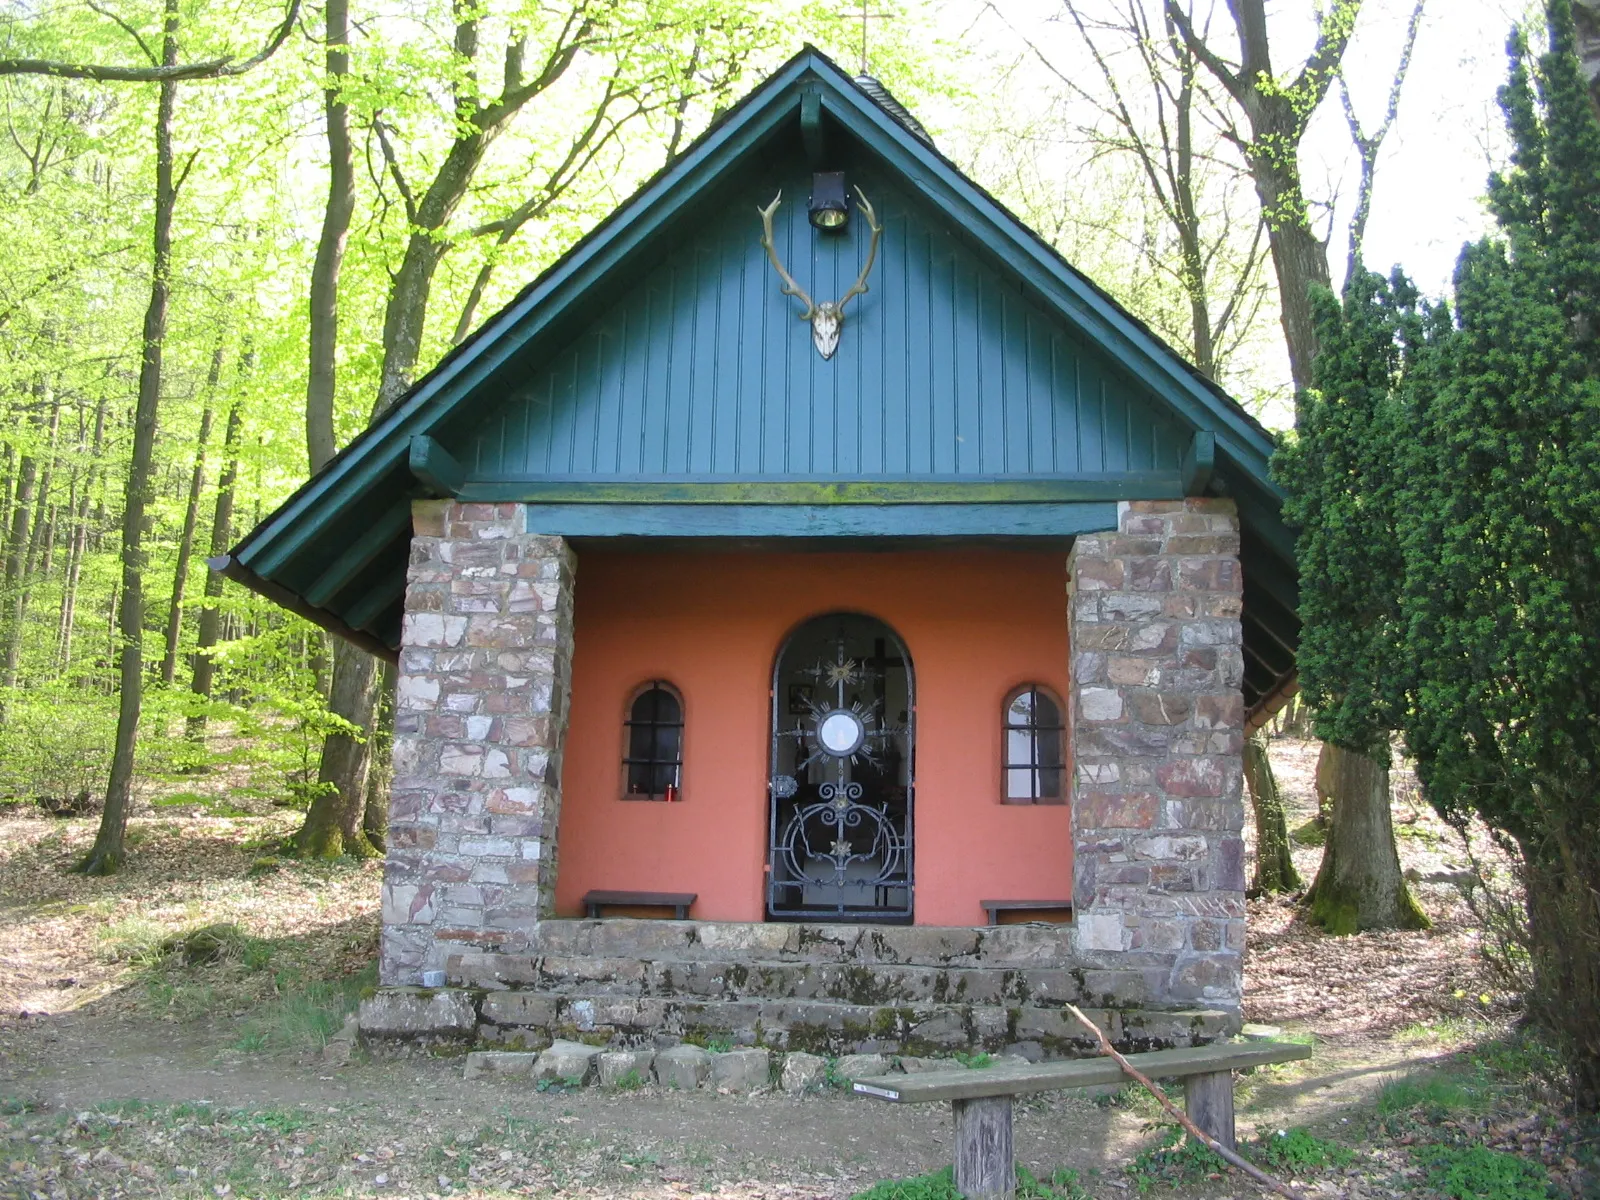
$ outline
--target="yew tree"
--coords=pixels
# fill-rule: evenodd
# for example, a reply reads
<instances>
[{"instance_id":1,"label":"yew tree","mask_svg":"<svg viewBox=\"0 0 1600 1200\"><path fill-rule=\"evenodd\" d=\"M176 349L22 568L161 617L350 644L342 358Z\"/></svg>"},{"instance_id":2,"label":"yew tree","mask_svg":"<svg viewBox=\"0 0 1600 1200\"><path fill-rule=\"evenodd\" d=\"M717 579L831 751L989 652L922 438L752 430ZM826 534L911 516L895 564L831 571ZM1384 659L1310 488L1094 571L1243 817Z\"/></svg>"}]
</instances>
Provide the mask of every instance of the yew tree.
<instances>
[{"instance_id":1,"label":"yew tree","mask_svg":"<svg viewBox=\"0 0 1600 1200\"><path fill-rule=\"evenodd\" d=\"M1502 236L1466 248L1455 273L1455 323L1438 341L1438 386L1422 373L1415 382L1416 445L1407 466L1406 582L1401 602L1414 679L1405 731L1429 800L1447 816L1477 814L1519 849L1528 908L1523 938L1531 966L1530 1011L1562 1040L1577 1102L1590 1111L1600 1106L1600 693L1600 332L1600 124L1578 58L1569 0L1548 0L1548 49L1535 60L1523 32L1510 39L1511 73L1500 97L1514 145L1511 170L1490 180L1489 200Z\"/></svg>"},{"instance_id":2,"label":"yew tree","mask_svg":"<svg viewBox=\"0 0 1600 1200\"><path fill-rule=\"evenodd\" d=\"M1393 386L1407 357L1399 326L1414 317L1415 295L1402 280L1393 288L1364 271L1351 279L1342 307L1325 288L1312 294L1320 347L1313 369L1313 386L1298 393L1295 434L1274 456L1274 472L1287 489L1284 517L1297 531L1302 632L1297 657L1302 695L1314 711L1316 735L1346 753L1332 756L1334 806L1323 862L1307 898L1315 921L1336 934L1377 927L1425 927L1429 922L1405 887L1396 851L1388 801L1389 734L1400 723L1397 669L1405 633L1397 585L1405 565L1396 528L1401 480L1397 467L1399 417Z\"/></svg>"},{"instance_id":3,"label":"yew tree","mask_svg":"<svg viewBox=\"0 0 1600 1200\"><path fill-rule=\"evenodd\" d=\"M1578 59L1570 0L1547 0L1549 48L1536 58L1521 31L1511 38L1511 76L1500 97L1515 148L1510 171L1491 179L1488 197L1500 235L1465 248L1455 273L1453 309L1422 304L1406 280L1357 275L1340 305L1324 292L1317 300L1322 348L1314 387L1302 400L1297 440L1281 456L1279 469L1293 496L1287 510L1301 529L1302 681L1318 709L1318 732L1367 756L1386 755L1388 728L1402 731L1428 800L1449 820L1480 817L1516 857L1526 898L1526 921L1497 932L1520 952L1503 963L1520 982L1530 1015L1559 1040L1579 1106L1600 1109L1600 689L1600 528L1600 328L1600 122ZM1313 889L1314 904L1337 919L1349 902L1335 873Z\"/></svg>"}]
</instances>

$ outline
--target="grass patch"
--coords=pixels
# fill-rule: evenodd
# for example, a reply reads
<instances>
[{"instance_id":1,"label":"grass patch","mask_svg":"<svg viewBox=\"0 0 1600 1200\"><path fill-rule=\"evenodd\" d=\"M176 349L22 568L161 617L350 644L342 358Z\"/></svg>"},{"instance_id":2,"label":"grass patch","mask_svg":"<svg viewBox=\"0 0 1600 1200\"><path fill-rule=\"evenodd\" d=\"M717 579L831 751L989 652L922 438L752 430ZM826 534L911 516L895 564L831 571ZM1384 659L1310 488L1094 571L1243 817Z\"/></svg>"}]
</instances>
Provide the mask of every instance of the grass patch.
<instances>
[{"instance_id":1,"label":"grass patch","mask_svg":"<svg viewBox=\"0 0 1600 1200\"><path fill-rule=\"evenodd\" d=\"M1199 1142L1185 1138L1176 1126L1168 1126L1156 1144L1147 1148L1136 1157L1129 1172L1141 1193L1146 1193L1161 1185L1178 1188L1231 1169L1220 1157ZM1240 1147L1240 1153L1251 1162L1280 1174L1293 1175L1348 1166L1356 1159L1352 1150L1337 1143L1318 1137L1304 1127L1265 1133Z\"/></svg>"},{"instance_id":2,"label":"grass patch","mask_svg":"<svg viewBox=\"0 0 1600 1200\"><path fill-rule=\"evenodd\" d=\"M1228 1169L1226 1163L1205 1146L1191 1139L1184 1138L1180 1129L1170 1125L1162 1133L1158 1142L1139 1153L1128 1171L1142 1195L1161 1185L1176 1188Z\"/></svg>"},{"instance_id":3,"label":"grass patch","mask_svg":"<svg viewBox=\"0 0 1600 1200\"><path fill-rule=\"evenodd\" d=\"M1312 819L1291 831L1290 837L1298 845L1308 847L1319 847L1325 845L1327 837L1327 833L1325 828Z\"/></svg>"},{"instance_id":4,"label":"grass patch","mask_svg":"<svg viewBox=\"0 0 1600 1200\"><path fill-rule=\"evenodd\" d=\"M96 954L104 961L127 963L136 967L151 967L159 964L164 954L162 946L170 935L170 929L157 921L143 916L132 916L106 924L95 932Z\"/></svg>"},{"instance_id":5,"label":"grass patch","mask_svg":"<svg viewBox=\"0 0 1600 1200\"><path fill-rule=\"evenodd\" d=\"M964 1200L954 1183L953 1168L946 1167L938 1171L905 1179L880 1181L867 1190L855 1195L851 1200ZM1017 1200L1091 1200L1090 1194L1081 1186L1077 1172L1067 1169L1058 1169L1043 1180L1018 1163L1015 1168L1017 1185L1015 1193Z\"/></svg>"},{"instance_id":6,"label":"grass patch","mask_svg":"<svg viewBox=\"0 0 1600 1200\"><path fill-rule=\"evenodd\" d=\"M1477 1144L1463 1147L1430 1146L1418 1148L1414 1153L1419 1164L1425 1169L1427 1185L1453 1200L1545 1200L1550 1194L1549 1176L1542 1164Z\"/></svg>"},{"instance_id":7,"label":"grass patch","mask_svg":"<svg viewBox=\"0 0 1600 1200\"><path fill-rule=\"evenodd\" d=\"M369 994L376 982L376 964L370 964L363 970L336 980L306 980L291 972L280 972L274 983L280 998L267 1004L242 1029L234 1048L249 1052L307 1046L320 1047L342 1028L347 1016L356 1011L364 993Z\"/></svg>"},{"instance_id":8,"label":"grass patch","mask_svg":"<svg viewBox=\"0 0 1600 1200\"><path fill-rule=\"evenodd\" d=\"M1337 1143L1319 1138L1303 1127L1266 1133L1253 1141L1244 1149L1245 1156L1257 1164L1285 1174L1300 1174L1307 1171L1349 1166L1354 1160L1354 1152Z\"/></svg>"},{"instance_id":9,"label":"grass patch","mask_svg":"<svg viewBox=\"0 0 1600 1200\"><path fill-rule=\"evenodd\" d=\"M1393 1117L1411 1114L1419 1115L1430 1121L1437 1121L1457 1112L1479 1112L1487 1107L1489 1098L1481 1088L1458 1076L1442 1073L1403 1076L1383 1084L1377 1099L1377 1111L1381 1117Z\"/></svg>"}]
</instances>

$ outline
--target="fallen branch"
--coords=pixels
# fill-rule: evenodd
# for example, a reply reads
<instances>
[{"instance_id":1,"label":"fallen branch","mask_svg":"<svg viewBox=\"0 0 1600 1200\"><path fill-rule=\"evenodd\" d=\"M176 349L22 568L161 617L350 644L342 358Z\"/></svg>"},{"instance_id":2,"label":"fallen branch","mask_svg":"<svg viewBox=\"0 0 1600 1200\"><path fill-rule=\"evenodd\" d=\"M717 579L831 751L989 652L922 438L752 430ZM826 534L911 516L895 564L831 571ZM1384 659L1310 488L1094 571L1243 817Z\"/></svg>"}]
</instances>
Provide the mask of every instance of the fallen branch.
<instances>
[{"instance_id":1,"label":"fallen branch","mask_svg":"<svg viewBox=\"0 0 1600 1200\"><path fill-rule=\"evenodd\" d=\"M1146 1088L1160 1104L1188 1133L1225 1161L1239 1169L1263 1186L1291 1200L1303 1200L1301 1194L1287 1184L1262 1170L1200 1129L1190 1118L1171 1101L1162 1088L1137 1069L1114 1047L1101 1029L1073 1004L1066 1004L1066 1009L1095 1036L1104 1055L1111 1057L1126 1074Z\"/></svg>"}]
</instances>

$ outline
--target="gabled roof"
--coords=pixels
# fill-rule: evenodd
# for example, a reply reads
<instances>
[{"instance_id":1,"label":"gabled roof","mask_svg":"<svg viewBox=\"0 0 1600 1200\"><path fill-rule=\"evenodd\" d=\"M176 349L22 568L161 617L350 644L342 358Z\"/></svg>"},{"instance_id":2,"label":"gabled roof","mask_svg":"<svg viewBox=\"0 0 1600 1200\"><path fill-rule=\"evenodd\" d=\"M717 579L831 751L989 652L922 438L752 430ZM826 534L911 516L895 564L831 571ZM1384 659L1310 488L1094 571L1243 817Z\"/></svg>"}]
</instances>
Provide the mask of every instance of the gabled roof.
<instances>
[{"instance_id":1,"label":"gabled roof","mask_svg":"<svg viewBox=\"0 0 1600 1200\"><path fill-rule=\"evenodd\" d=\"M1034 303L1134 376L1177 429L1191 431L1201 454L1214 443L1211 488L1236 497L1244 530L1249 691L1263 701L1290 677L1298 631L1292 539L1279 517L1280 494L1267 473L1273 439L1239 405L1070 264L826 56L808 46L729 112L451 353L244 539L221 566L229 576L374 652L392 655L397 645L412 496L458 490L449 480L455 465L435 440L569 340L594 311L596 298L613 294L681 230L702 198L726 188L785 135L793 136L807 107L861 146L900 189L943 218L962 239ZM1058 502L1082 504L1118 496L1160 498L1150 487L1178 487L1177 470L1158 483L1131 480L1123 493L1104 478L1034 480ZM918 481L906 477L901 498L916 502ZM967 482L941 481L941 503ZM1203 484L1204 461L1188 477ZM1072 533L1070 514L1058 528Z\"/></svg>"}]
</instances>

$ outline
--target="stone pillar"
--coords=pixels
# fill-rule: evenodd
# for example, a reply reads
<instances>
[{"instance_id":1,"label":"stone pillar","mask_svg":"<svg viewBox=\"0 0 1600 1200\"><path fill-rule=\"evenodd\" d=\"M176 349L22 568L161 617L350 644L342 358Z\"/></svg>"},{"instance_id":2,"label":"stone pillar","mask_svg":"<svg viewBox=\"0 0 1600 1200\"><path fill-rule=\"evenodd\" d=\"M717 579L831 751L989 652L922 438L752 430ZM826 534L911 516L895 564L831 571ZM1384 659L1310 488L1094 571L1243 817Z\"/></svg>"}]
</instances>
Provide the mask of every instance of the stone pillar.
<instances>
[{"instance_id":1,"label":"stone pillar","mask_svg":"<svg viewBox=\"0 0 1600 1200\"><path fill-rule=\"evenodd\" d=\"M1142 989L1153 1006L1239 1009L1244 938L1244 848L1242 838L1243 662L1241 636L1242 581L1236 508L1226 498L1121 503L1117 532L1078 536L1068 561L1072 690L1068 719L1074 776L1075 910L1079 952L1086 965L1143 975Z\"/></svg>"},{"instance_id":2,"label":"stone pillar","mask_svg":"<svg viewBox=\"0 0 1600 1200\"><path fill-rule=\"evenodd\" d=\"M448 954L464 949L517 949L550 908L555 879L561 754L567 722L573 631L574 554L562 538L527 533L523 505L416 501L394 720L394 776L382 903L381 983L416 984L424 968L445 967Z\"/></svg>"}]
</instances>

